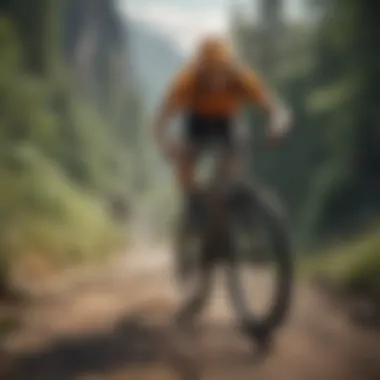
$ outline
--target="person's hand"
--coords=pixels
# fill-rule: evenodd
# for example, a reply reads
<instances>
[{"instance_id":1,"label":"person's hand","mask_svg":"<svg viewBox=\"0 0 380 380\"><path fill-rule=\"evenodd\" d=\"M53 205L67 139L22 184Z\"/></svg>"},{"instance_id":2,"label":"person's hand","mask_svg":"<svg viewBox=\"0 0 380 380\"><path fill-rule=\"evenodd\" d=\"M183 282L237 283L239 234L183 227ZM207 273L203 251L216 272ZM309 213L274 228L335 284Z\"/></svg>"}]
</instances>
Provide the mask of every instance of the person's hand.
<instances>
[{"instance_id":1,"label":"person's hand","mask_svg":"<svg viewBox=\"0 0 380 380\"><path fill-rule=\"evenodd\" d=\"M268 139L271 144L276 145L288 134L291 128L292 121L291 112L285 109L281 109L274 114L270 121L267 132L268 134Z\"/></svg>"}]
</instances>

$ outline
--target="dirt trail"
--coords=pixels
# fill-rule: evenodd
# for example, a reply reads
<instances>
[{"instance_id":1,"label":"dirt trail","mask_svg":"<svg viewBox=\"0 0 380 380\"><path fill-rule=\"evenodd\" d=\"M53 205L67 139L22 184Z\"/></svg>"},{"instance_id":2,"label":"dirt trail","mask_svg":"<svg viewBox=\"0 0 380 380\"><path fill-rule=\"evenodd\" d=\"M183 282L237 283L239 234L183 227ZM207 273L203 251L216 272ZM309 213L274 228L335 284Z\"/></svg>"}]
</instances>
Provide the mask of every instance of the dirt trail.
<instances>
[{"instance_id":1,"label":"dirt trail","mask_svg":"<svg viewBox=\"0 0 380 380\"><path fill-rule=\"evenodd\" d=\"M9 380L31 379L36 380L158 380L185 379L183 369L190 363L176 352L174 334L169 322L171 314L178 304L179 298L172 278L169 256L162 250L144 255L132 255L102 275L82 276L80 282L69 281L51 289L22 310L21 327L1 343L11 359L8 372L3 378ZM380 380L380 333L356 328L352 326L346 317L320 294L304 284L298 283L291 315L287 323L278 334L272 354L262 362L256 362L250 344L235 329L227 298L222 287L217 285L210 305L203 315L200 333L191 364L201 369L203 380L251 379L270 380ZM252 297L260 298L265 288L265 276L259 276Z\"/></svg>"}]
</instances>

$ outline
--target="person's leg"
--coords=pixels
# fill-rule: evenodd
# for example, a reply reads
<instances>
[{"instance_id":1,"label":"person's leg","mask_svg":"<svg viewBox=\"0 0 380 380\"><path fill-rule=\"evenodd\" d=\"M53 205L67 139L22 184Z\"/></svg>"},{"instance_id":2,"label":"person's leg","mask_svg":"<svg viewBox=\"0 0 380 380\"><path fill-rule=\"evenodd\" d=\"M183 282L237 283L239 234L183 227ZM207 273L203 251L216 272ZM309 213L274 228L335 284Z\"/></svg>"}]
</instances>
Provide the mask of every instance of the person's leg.
<instances>
[{"instance_id":1,"label":"person's leg","mask_svg":"<svg viewBox=\"0 0 380 380\"><path fill-rule=\"evenodd\" d=\"M220 174L222 177L222 182L228 184L227 189L229 201L232 208L240 216L248 210L245 210L247 206L246 199L246 187L244 179L245 177L244 148L242 141L236 135L236 131L233 125L229 124L227 129L226 127L221 135L225 150L221 164L221 169ZM225 177L228 177L228 182L225 182Z\"/></svg>"},{"instance_id":2,"label":"person's leg","mask_svg":"<svg viewBox=\"0 0 380 380\"><path fill-rule=\"evenodd\" d=\"M185 204L185 210L191 222L197 223L201 217L202 207L202 196L196 182L195 174L197 155L196 149L191 149L190 147L183 152L183 153L176 163L176 179Z\"/></svg>"},{"instance_id":3,"label":"person's leg","mask_svg":"<svg viewBox=\"0 0 380 380\"><path fill-rule=\"evenodd\" d=\"M185 193L185 194L190 192L195 189L196 185L195 180L195 155L189 150L191 149L186 149L181 155L178 159L176 163L176 180L181 192Z\"/></svg>"},{"instance_id":4,"label":"person's leg","mask_svg":"<svg viewBox=\"0 0 380 380\"><path fill-rule=\"evenodd\" d=\"M225 120L221 119L220 125L215 131L216 136L224 148L220 169L220 175L224 177L225 176L233 183L241 180L244 174L244 164L242 156L241 142L237 135L236 127L231 119L226 118Z\"/></svg>"},{"instance_id":5,"label":"person's leg","mask_svg":"<svg viewBox=\"0 0 380 380\"><path fill-rule=\"evenodd\" d=\"M229 204L234 218L235 226L239 227L244 226L251 225L252 221L251 202L250 200L248 184L245 180L245 166L242 151L240 150L238 145L236 145L233 150L231 150L229 155L226 155L226 170L228 173L230 180L230 184L228 191Z\"/></svg>"}]
</instances>

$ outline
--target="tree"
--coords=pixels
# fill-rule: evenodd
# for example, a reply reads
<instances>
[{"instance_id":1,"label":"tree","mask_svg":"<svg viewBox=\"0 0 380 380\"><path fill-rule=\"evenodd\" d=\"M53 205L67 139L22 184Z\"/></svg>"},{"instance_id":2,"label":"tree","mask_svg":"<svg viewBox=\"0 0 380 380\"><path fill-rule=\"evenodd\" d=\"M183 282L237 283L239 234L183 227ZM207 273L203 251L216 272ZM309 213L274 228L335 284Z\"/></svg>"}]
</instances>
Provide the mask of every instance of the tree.
<instances>
[{"instance_id":1,"label":"tree","mask_svg":"<svg viewBox=\"0 0 380 380\"><path fill-rule=\"evenodd\" d=\"M293 110L296 118L293 132L285 144L274 152L268 152L255 156L255 172L279 191L288 204L300 241L311 243L330 236L357 230L379 217L379 191L380 155L377 148L380 142L378 120L376 114L376 101L379 97L379 43L376 37L379 31L378 23L380 8L375 2L354 0L333 0L311 4L318 15L311 23L307 20L302 24L282 24L279 37L281 48L273 49L270 41L274 41L278 29L281 6L280 2L261 2L262 13L260 22L251 24L244 23L236 17L234 27L241 51L254 68L258 68L286 100ZM265 60L259 53L257 46L263 46ZM255 116L249 115L250 123L256 120ZM263 34L263 25L271 29Z\"/></svg>"}]
</instances>

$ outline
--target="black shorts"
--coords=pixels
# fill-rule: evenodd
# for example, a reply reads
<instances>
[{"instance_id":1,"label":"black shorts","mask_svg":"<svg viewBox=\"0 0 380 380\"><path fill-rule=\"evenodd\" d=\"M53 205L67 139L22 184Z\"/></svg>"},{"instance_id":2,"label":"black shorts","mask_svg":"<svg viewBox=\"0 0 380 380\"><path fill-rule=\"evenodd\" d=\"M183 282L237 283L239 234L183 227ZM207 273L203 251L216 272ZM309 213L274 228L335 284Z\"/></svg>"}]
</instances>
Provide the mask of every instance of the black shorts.
<instances>
[{"instance_id":1,"label":"black shorts","mask_svg":"<svg viewBox=\"0 0 380 380\"><path fill-rule=\"evenodd\" d=\"M228 117L207 117L196 114L190 114L186 116L185 123L185 141L189 146L197 151L201 150L215 144L219 145L231 151L235 149L235 141L233 123L232 118Z\"/></svg>"}]
</instances>

